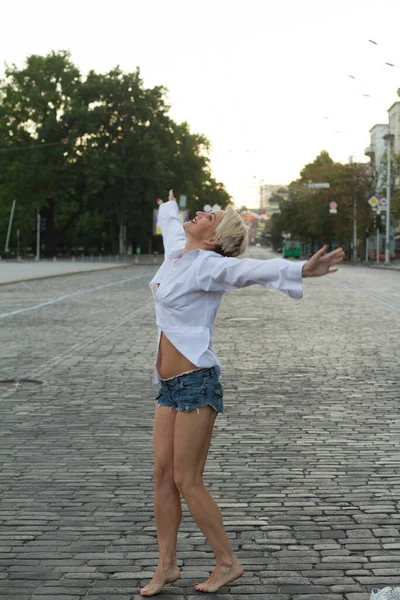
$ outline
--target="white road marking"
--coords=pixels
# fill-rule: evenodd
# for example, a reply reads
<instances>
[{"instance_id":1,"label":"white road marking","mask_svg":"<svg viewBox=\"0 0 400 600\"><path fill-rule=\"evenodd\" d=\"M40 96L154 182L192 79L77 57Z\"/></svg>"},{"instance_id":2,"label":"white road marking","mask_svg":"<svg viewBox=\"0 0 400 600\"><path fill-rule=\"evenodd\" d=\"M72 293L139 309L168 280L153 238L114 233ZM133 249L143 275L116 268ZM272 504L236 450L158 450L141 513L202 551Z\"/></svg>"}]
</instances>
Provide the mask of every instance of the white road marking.
<instances>
[{"instance_id":1,"label":"white road marking","mask_svg":"<svg viewBox=\"0 0 400 600\"><path fill-rule=\"evenodd\" d=\"M392 303L377 296L368 292L367 292L356 286L342 282L328 280L330 284L352 290L385 306L397 312L400 312L400 305L392 304Z\"/></svg>"},{"instance_id":2,"label":"white road marking","mask_svg":"<svg viewBox=\"0 0 400 600\"><path fill-rule=\"evenodd\" d=\"M70 298L78 296L87 294L92 292L97 291L134 280L146 277L149 278L149 274L144 275L140 275L132 277L127 279L121 280L107 284L88 289L82 290L69 294L44 302L28 307L12 311L13 312L4 313L0 314L0 319L12 316L18 314L34 310L57 303Z\"/></svg>"}]
</instances>

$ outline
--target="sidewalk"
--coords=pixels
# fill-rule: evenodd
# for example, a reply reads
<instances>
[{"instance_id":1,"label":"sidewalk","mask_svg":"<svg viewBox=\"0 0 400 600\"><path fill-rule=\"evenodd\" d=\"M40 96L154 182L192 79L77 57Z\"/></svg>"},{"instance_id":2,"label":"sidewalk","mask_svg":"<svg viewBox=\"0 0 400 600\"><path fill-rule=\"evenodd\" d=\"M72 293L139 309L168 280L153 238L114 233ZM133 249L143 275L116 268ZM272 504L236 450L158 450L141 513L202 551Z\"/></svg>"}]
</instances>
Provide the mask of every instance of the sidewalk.
<instances>
[{"instance_id":1,"label":"sidewalk","mask_svg":"<svg viewBox=\"0 0 400 600\"><path fill-rule=\"evenodd\" d=\"M369 268L383 269L392 270L396 270L400 271L400 261L394 261L396 262L389 264L391 265L387 265L380 263L378 264L371 261L372 262L366 263L360 263L360 266L365 266Z\"/></svg>"},{"instance_id":2,"label":"sidewalk","mask_svg":"<svg viewBox=\"0 0 400 600\"><path fill-rule=\"evenodd\" d=\"M152 265L161 264L164 255L157 255L156 259L151 255L142 255L136 260L136 256L131 256L127 258L121 256L120 260L116 261L114 256L111 260L105 258L101 261L94 257L91 261L88 256L84 260L78 259L74 261L69 259L57 260L41 260L37 262L33 260L4 260L0 261L0 285L38 279L42 279L82 273L134 266Z\"/></svg>"}]
</instances>

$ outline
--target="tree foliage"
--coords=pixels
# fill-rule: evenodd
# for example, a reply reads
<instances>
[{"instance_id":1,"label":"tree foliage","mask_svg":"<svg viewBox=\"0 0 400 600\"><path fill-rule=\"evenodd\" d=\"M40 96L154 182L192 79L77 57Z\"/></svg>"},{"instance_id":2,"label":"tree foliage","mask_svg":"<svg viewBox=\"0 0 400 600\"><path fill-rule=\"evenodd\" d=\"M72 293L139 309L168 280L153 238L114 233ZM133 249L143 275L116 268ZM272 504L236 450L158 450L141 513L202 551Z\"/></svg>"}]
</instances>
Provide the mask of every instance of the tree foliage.
<instances>
[{"instance_id":1,"label":"tree foliage","mask_svg":"<svg viewBox=\"0 0 400 600\"><path fill-rule=\"evenodd\" d=\"M60 51L45 56L29 55L25 67L7 66L4 79L0 83L0 236L4 239L13 198L17 200L13 231L20 228L22 243L31 244L35 237L32 223L38 208L47 225L43 240L49 253L78 247L117 252L120 223L127 227L127 243L145 245L152 233L152 221L156 197L167 198L169 188L187 196L189 212L201 209L205 203L225 205L232 201L224 186L212 177L208 158L209 142L203 135L192 133L187 123L176 123L171 119L164 86L145 88L139 69L132 73L125 73L118 67L103 75L92 70L84 79L67 52Z\"/></svg>"},{"instance_id":2,"label":"tree foliage","mask_svg":"<svg viewBox=\"0 0 400 600\"><path fill-rule=\"evenodd\" d=\"M305 165L300 174L300 178L288 186L289 200L280 199L281 212L272 216L266 227L272 244L276 248L282 245L282 232L290 232L291 237L308 244L313 248L322 244L336 242L346 248L350 247L353 237L353 226L354 204L356 202L358 240L364 240L367 231L374 235L373 222L374 214L367 200L374 194L375 188L374 174L369 163L340 164L334 162L325 150L313 162ZM394 220L400 216L400 194L396 191L393 196L392 213ZM309 189L307 183L311 182L328 182L331 186L326 189ZM337 205L337 214L330 214L329 205L333 200ZM394 170L393 183L397 177Z\"/></svg>"}]
</instances>

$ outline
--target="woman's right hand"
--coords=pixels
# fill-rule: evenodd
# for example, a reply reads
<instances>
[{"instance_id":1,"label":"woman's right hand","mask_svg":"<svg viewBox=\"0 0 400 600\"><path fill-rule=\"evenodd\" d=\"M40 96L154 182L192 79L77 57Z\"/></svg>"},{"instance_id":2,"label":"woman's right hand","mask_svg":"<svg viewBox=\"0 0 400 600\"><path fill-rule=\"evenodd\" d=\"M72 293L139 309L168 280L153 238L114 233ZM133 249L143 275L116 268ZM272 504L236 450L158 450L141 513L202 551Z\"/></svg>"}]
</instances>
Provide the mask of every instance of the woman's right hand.
<instances>
[{"instance_id":1,"label":"woman's right hand","mask_svg":"<svg viewBox=\"0 0 400 600\"><path fill-rule=\"evenodd\" d=\"M169 201L173 200L176 201L173 190L172 188L169 192L168 202ZM160 206L164 202L160 199L157 199L157 204Z\"/></svg>"}]
</instances>

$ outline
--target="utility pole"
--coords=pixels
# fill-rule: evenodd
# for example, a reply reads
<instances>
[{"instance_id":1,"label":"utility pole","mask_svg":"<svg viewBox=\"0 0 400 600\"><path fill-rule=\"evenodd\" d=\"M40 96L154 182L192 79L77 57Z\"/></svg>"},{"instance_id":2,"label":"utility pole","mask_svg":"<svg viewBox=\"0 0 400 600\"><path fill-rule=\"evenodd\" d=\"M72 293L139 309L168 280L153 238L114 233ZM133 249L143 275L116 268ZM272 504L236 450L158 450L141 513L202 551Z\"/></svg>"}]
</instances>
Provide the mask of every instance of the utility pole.
<instances>
[{"instance_id":1,"label":"utility pole","mask_svg":"<svg viewBox=\"0 0 400 600\"><path fill-rule=\"evenodd\" d=\"M356 194L354 191L354 196L353 217L353 263L356 264L357 258L357 209Z\"/></svg>"},{"instance_id":2,"label":"utility pole","mask_svg":"<svg viewBox=\"0 0 400 600\"><path fill-rule=\"evenodd\" d=\"M357 258L357 210L356 185L355 187L356 180L355 169L355 165L353 165L354 169L353 182L354 180L354 187L353 210L353 264L356 264ZM353 164L353 158L351 155L349 158L349 164Z\"/></svg>"},{"instance_id":3,"label":"utility pole","mask_svg":"<svg viewBox=\"0 0 400 600\"><path fill-rule=\"evenodd\" d=\"M376 242L377 240L376 247L377 245L376 254L376 263L379 264L380 246L380 225L377 224L376 235ZM380 213L380 211L377 211L377 213Z\"/></svg>"},{"instance_id":4,"label":"utility pole","mask_svg":"<svg viewBox=\"0 0 400 600\"><path fill-rule=\"evenodd\" d=\"M40 259L40 214L40 210L38 206L37 208L37 239L36 243L37 245L36 250L36 254L35 261L39 261Z\"/></svg>"},{"instance_id":5,"label":"utility pole","mask_svg":"<svg viewBox=\"0 0 400 600\"><path fill-rule=\"evenodd\" d=\"M5 247L5 252L6 258L9 251L9 242L11 230L12 223L14 212L16 201L14 198L11 210L7 235Z\"/></svg>"},{"instance_id":6,"label":"utility pole","mask_svg":"<svg viewBox=\"0 0 400 600\"><path fill-rule=\"evenodd\" d=\"M388 133L384 137L387 147L387 180L386 201L387 205L386 212L386 229L385 252L385 263L386 265L390 264L390 220L391 198L391 141L394 137L393 134Z\"/></svg>"}]
</instances>

